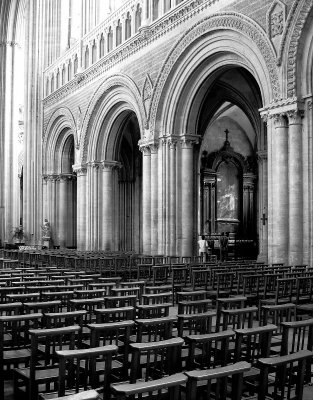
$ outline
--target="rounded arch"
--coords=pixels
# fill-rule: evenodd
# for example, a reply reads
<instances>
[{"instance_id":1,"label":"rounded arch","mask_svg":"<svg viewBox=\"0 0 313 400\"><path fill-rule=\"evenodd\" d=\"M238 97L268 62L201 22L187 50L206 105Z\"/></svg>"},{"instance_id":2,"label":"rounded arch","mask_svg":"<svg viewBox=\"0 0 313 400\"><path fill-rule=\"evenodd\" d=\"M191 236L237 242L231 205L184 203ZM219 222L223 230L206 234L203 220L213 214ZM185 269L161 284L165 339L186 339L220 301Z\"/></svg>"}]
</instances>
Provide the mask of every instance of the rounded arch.
<instances>
[{"instance_id":1,"label":"rounded arch","mask_svg":"<svg viewBox=\"0 0 313 400\"><path fill-rule=\"evenodd\" d=\"M62 107L55 111L50 118L43 136L43 173L46 174L62 172L62 163L60 157L60 149L62 149L67 139L70 135L73 135L75 147L77 147L78 140L77 139L76 125L74 117L71 111L67 108Z\"/></svg>"},{"instance_id":2,"label":"rounded arch","mask_svg":"<svg viewBox=\"0 0 313 400\"><path fill-rule=\"evenodd\" d=\"M97 149L100 140L103 153L107 159L111 159L113 155L114 144L111 143L116 139L110 131L114 121L117 117L125 111L134 112L137 117L140 131L143 132L145 121L141 119L144 114L144 109L139 90L135 83L128 76L120 74L116 74L104 81L96 91L93 96L89 104L82 123L81 144L81 162L85 163L89 157L91 161L98 156ZM100 131L104 132L103 136L99 137Z\"/></svg>"},{"instance_id":3,"label":"rounded arch","mask_svg":"<svg viewBox=\"0 0 313 400\"><path fill-rule=\"evenodd\" d=\"M172 123L166 116L181 115L187 116L183 109L187 110L201 84L208 76L212 76L223 68L231 66L242 67L248 70L257 82L261 91L263 104L267 104L280 98L281 94L274 50L266 35L254 21L243 15L236 13L218 13L202 20L190 29L179 41L174 47L163 66L156 83L149 112L150 128L153 136L157 130L163 131L169 128ZM168 107L177 104L180 96L185 99L185 105L180 112L173 113ZM186 123L180 123L180 129L182 133L187 128ZM162 128L158 125L160 121L166 121ZM193 78L193 84L185 85L191 78ZM185 90L184 97L180 94ZM186 93L186 87L190 89Z\"/></svg>"}]
</instances>

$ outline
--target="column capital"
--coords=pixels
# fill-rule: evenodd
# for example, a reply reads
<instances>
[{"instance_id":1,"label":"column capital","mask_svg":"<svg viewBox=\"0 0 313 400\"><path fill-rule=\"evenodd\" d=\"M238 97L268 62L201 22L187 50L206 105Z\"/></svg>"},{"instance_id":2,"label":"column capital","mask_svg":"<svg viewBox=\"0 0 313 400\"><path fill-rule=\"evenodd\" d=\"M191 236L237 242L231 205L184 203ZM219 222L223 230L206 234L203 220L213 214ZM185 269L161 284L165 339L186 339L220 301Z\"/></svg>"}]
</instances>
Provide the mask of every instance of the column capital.
<instances>
[{"instance_id":1,"label":"column capital","mask_svg":"<svg viewBox=\"0 0 313 400\"><path fill-rule=\"evenodd\" d=\"M301 120L303 116L304 112L303 110L291 110L287 112L288 119L289 123L289 125L299 125L301 124Z\"/></svg>"},{"instance_id":2,"label":"column capital","mask_svg":"<svg viewBox=\"0 0 313 400\"><path fill-rule=\"evenodd\" d=\"M244 174L243 175L243 189L245 190L249 189L253 189L257 178L257 176L252 173L246 173Z\"/></svg>"},{"instance_id":3,"label":"column capital","mask_svg":"<svg viewBox=\"0 0 313 400\"><path fill-rule=\"evenodd\" d=\"M46 179L46 180L51 182L54 181L54 182L58 180L59 179L59 175L57 174L47 174L43 175L43 178Z\"/></svg>"},{"instance_id":4,"label":"column capital","mask_svg":"<svg viewBox=\"0 0 313 400\"><path fill-rule=\"evenodd\" d=\"M75 175L73 174L59 174L58 178L60 179L57 179L61 182L67 182L72 180L75 179Z\"/></svg>"},{"instance_id":5,"label":"column capital","mask_svg":"<svg viewBox=\"0 0 313 400\"><path fill-rule=\"evenodd\" d=\"M88 161L87 165L92 168L94 169L98 169L101 165L101 161L98 161L94 160L89 162Z\"/></svg>"},{"instance_id":6,"label":"column capital","mask_svg":"<svg viewBox=\"0 0 313 400\"><path fill-rule=\"evenodd\" d=\"M76 173L77 177L81 176L85 176L87 173L87 164L79 164L81 165L76 164L78 165L73 165L72 167L74 172Z\"/></svg>"},{"instance_id":7,"label":"column capital","mask_svg":"<svg viewBox=\"0 0 313 400\"><path fill-rule=\"evenodd\" d=\"M180 136L180 140L181 142L182 148L186 149L190 149L194 146L192 145L198 144L201 140L201 136L192 134L185 134Z\"/></svg>"},{"instance_id":8,"label":"column capital","mask_svg":"<svg viewBox=\"0 0 313 400\"><path fill-rule=\"evenodd\" d=\"M267 160L267 154L268 156L267 150L259 150L257 153L257 158L258 162L262 162L266 160Z\"/></svg>"},{"instance_id":9,"label":"column capital","mask_svg":"<svg viewBox=\"0 0 313 400\"><path fill-rule=\"evenodd\" d=\"M102 160L100 164L103 171L104 172L108 172L113 171L113 170L122 168L122 163L116 161Z\"/></svg>"},{"instance_id":10,"label":"column capital","mask_svg":"<svg viewBox=\"0 0 313 400\"><path fill-rule=\"evenodd\" d=\"M138 142L139 147L140 151L142 151L144 155L156 154L158 150L159 144L159 140L152 139L152 140L143 139Z\"/></svg>"}]
</instances>

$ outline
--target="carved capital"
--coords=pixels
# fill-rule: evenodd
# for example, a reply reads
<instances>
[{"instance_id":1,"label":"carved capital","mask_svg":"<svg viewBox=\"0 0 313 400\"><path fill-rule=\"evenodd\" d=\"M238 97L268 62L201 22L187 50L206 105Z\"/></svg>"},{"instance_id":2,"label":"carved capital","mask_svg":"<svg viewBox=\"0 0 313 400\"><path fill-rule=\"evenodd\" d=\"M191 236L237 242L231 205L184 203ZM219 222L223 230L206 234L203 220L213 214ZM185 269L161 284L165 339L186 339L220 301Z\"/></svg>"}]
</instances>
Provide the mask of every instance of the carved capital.
<instances>
[{"instance_id":1,"label":"carved capital","mask_svg":"<svg viewBox=\"0 0 313 400\"><path fill-rule=\"evenodd\" d=\"M97 170L95 169L99 169L99 168L102 164L102 162L94 160L92 162L91 160L88 164L91 168Z\"/></svg>"},{"instance_id":2,"label":"carved capital","mask_svg":"<svg viewBox=\"0 0 313 400\"><path fill-rule=\"evenodd\" d=\"M262 163L262 162L267 160L267 150L261 150L257 152L257 158L258 162Z\"/></svg>"},{"instance_id":3,"label":"carved capital","mask_svg":"<svg viewBox=\"0 0 313 400\"><path fill-rule=\"evenodd\" d=\"M290 110L292 111L288 111L287 113L289 124L290 125L299 125L301 124L301 120L303 115L303 111L295 110Z\"/></svg>"},{"instance_id":4,"label":"carved capital","mask_svg":"<svg viewBox=\"0 0 313 400\"><path fill-rule=\"evenodd\" d=\"M194 145L199 143L201 139L201 137L197 135L187 134L180 136L180 138L181 144L183 149L192 149Z\"/></svg>"},{"instance_id":5,"label":"carved capital","mask_svg":"<svg viewBox=\"0 0 313 400\"><path fill-rule=\"evenodd\" d=\"M51 182L55 182L59 180L59 175L55 174L47 174L46 177L47 181Z\"/></svg>"},{"instance_id":6,"label":"carved capital","mask_svg":"<svg viewBox=\"0 0 313 400\"><path fill-rule=\"evenodd\" d=\"M110 172L114 170L119 169L123 166L122 165L120 162L114 161L104 160L102 161L101 162L101 167L103 172Z\"/></svg>"},{"instance_id":7,"label":"carved capital","mask_svg":"<svg viewBox=\"0 0 313 400\"><path fill-rule=\"evenodd\" d=\"M81 164L83 165L73 165L73 169L77 176L78 177L82 176L86 176L87 172L87 165L85 164Z\"/></svg>"},{"instance_id":8,"label":"carved capital","mask_svg":"<svg viewBox=\"0 0 313 400\"><path fill-rule=\"evenodd\" d=\"M66 183L74 179L75 177L75 175L71 174L60 174L58 178L59 178L58 180L62 183Z\"/></svg>"},{"instance_id":9,"label":"carved capital","mask_svg":"<svg viewBox=\"0 0 313 400\"><path fill-rule=\"evenodd\" d=\"M255 185L256 179L256 175L255 175L251 173L245 173L247 174L243 174L243 187L244 191L251 190L253 190Z\"/></svg>"},{"instance_id":10,"label":"carved capital","mask_svg":"<svg viewBox=\"0 0 313 400\"><path fill-rule=\"evenodd\" d=\"M275 128L284 127L288 126L287 125L286 113L282 112L276 114L272 114L268 117L274 121Z\"/></svg>"}]
</instances>

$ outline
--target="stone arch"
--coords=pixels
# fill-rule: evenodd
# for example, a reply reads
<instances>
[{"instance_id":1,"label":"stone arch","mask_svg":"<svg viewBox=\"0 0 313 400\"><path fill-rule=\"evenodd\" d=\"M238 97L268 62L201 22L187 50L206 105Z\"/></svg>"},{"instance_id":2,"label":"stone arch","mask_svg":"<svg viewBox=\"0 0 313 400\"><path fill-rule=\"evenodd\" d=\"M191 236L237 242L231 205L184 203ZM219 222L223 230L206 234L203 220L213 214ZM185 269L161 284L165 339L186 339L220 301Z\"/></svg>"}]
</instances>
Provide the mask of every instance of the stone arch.
<instances>
[{"instance_id":1,"label":"stone arch","mask_svg":"<svg viewBox=\"0 0 313 400\"><path fill-rule=\"evenodd\" d=\"M58 152L57 150L61 148L60 145L69 135L73 135L74 139L75 147L77 146L77 138L76 125L73 114L68 108L62 107L55 111L50 118L47 125L43 138L43 173L46 174L52 173L61 172L61 169L57 170L57 165L60 165L55 158Z\"/></svg>"},{"instance_id":2,"label":"stone arch","mask_svg":"<svg viewBox=\"0 0 313 400\"><path fill-rule=\"evenodd\" d=\"M273 47L265 33L253 20L241 14L233 13L219 13L203 19L187 31L181 39L175 45L166 60L159 75L154 89L152 102L149 112L149 124L152 135L157 128L156 124L157 116L160 112L159 108L160 100L166 90L170 87L177 93L177 89L176 84L170 83L174 81L173 76L178 77L184 74L185 65L178 68L178 61L183 58L190 61L195 57L195 53L194 49L202 46L203 56L202 61L208 57L209 53L205 53L205 44L212 43L213 38L220 39L222 35L225 41L229 40L229 46L228 53L234 55L232 60L227 60L246 68L252 72L254 67L243 53L238 61L237 52L243 51L243 41L234 50L234 34L250 43L245 47L251 51L251 40L254 45L253 50L258 61L260 76L257 76L260 87L263 88L263 102L267 104L273 101L281 98L281 93L276 63L275 52ZM195 62L199 63L199 57ZM172 104L176 104L171 98ZM167 98L172 97L167 94ZM167 109L164 105L163 109ZM215 51L219 52L217 48Z\"/></svg>"},{"instance_id":3,"label":"stone arch","mask_svg":"<svg viewBox=\"0 0 313 400\"><path fill-rule=\"evenodd\" d=\"M114 114L117 107L119 114L126 110L132 111L136 114L141 132L143 132L144 122L141 117L144 116L144 110L139 90L135 83L126 75L118 74L112 76L101 84L94 94L89 104L82 123L81 144L81 163L86 163L88 156L92 157L95 156L96 148L95 144L98 140L98 135L105 116L110 115L107 119L110 128L110 117L112 117L112 109ZM101 139L105 145L110 139L114 140L114 135L110 135L109 129L107 129L107 135ZM112 154L106 154L106 157L112 158Z\"/></svg>"}]
</instances>

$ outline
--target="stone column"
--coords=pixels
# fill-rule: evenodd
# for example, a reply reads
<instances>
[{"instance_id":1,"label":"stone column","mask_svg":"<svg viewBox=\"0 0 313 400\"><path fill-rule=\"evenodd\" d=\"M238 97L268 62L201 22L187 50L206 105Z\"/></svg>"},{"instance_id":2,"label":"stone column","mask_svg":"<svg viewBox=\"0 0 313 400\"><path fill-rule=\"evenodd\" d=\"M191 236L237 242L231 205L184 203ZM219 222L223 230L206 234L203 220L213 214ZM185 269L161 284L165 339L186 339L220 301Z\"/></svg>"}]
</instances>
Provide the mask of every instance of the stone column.
<instances>
[{"instance_id":1,"label":"stone column","mask_svg":"<svg viewBox=\"0 0 313 400\"><path fill-rule=\"evenodd\" d=\"M68 208L69 204L68 199L68 185L69 181L73 176L70 174L60 174L59 177L59 222L58 226L59 232L59 243L60 247L66 247L67 243L68 226L73 221L69 221Z\"/></svg>"},{"instance_id":2,"label":"stone column","mask_svg":"<svg viewBox=\"0 0 313 400\"><path fill-rule=\"evenodd\" d=\"M177 139L172 137L168 138L169 154L169 183L168 187L169 195L169 246L168 245L169 255L177 255L176 246L177 242L176 239L176 220L177 216L176 201L177 190L176 185L176 159Z\"/></svg>"},{"instance_id":3,"label":"stone column","mask_svg":"<svg viewBox=\"0 0 313 400\"><path fill-rule=\"evenodd\" d=\"M90 226L90 245L92 250L98 250L99 232L99 206L98 177L99 167L101 163L97 161L93 161L89 163L90 167L90 181L89 192L90 200L89 204Z\"/></svg>"},{"instance_id":4,"label":"stone column","mask_svg":"<svg viewBox=\"0 0 313 400\"><path fill-rule=\"evenodd\" d=\"M313 208L313 134L313 112L312 95L310 95L305 97L305 101L303 125L303 144L302 148L303 158L303 264L313 265Z\"/></svg>"},{"instance_id":5,"label":"stone column","mask_svg":"<svg viewBox=\"0 0 313 400\"><path fill-rule=\"evenodd\" d=\"M101 228L101 237L100 248L103 250L114 250L115 234L115 230L113 225L116 206L114 200L114 175L116 168L120 167L120 163L113 161L101 161L102 172L101 183L102 191L102 196L101 219L102 223Z\"/></svg>"},{"instance_id":6,"label":"stone column","mask_svg":"<svg viewBox=\"0 0 313 400\"><path fill-rule=\"evenodd\" d=\"M166 138L161 138L159 143L160 143L158 154L158 254L165 254L165 233L166 227L165 223L166 219L166 212L165 201L166 199L165 194L166 172Z\"/></svg>"},{"instance_id":7,"label":"stone column","mask_svg":"<svg viewBox=\"0 0 313 400\"><path fill-rule=\"evenodd\" d=\"M269 247L272 247L272 260L269 262L288 262L288 247L289 225L289 207L288 184L288 132L287 121L285 115L281 113L274 115L274 132L272 132L272 148L268 150L271 151L272 165L271 176L272 174L272 221L268 221L272 226L272 233L273 237L271 242L269 243Z\"/></svg>"},{"instance_id":8,"label":"stone column","mask_svg":"<svg viewBox=\"0 0 313 400\"><path fill-rule=\"evenodd\" d=\"M158 142L150 145L151 155L151 254L155 255L158 254Z\"/></svg>"},{"instance_id":9,"label":"stone column","mask_svg":"<svg viewBox=\"0 0 313 400\"><path fill-rule=\"evenodd\" d=\"M268 262L268 195L267 184L268 180L267 167L268 169L267 160L267 151L263 150L258 152L258 168L259 174L258 197L258 215L259 219L257 224L259 235L259 250L258 261Z\"/></svg>"},{"instance_id":10,"label":"stone column","mask_svg":"<svg viewBox=\"0 0 313 400\"><path fill-rule=\"evenodd\" d=\"M303 189L302 160L302 123L299 111L291 111L287 113L289 122L288 162L289 192L289 264L292 265L301 264L303 261Z\"/></svg>"},{"instance_id":11,"label":"stone column","mask_svg":"<svg viewBox=\"0 0 313 400\"><path fill-rule=\"evenodd\" d=\"M87 206L86 199L87 198L86 181L87 170L86 164L81 165L74 165L73 168L77 175L77 250L86 250L87 239L86 236L87 227L86 214L86 204Z\"/></svg>"},{"instance_id":12,"label":"stone column","mask_svg":"<svg viewBox=\"0 0 313 400\"><path fill-rule=\"evenodd\" d=\"M143 249L143 253L147 254L151 254L151 153L150 146L143 143L140 148L143 154L142 169L143 167L142 190L142 208L143 206L142 215L142 222L143 226L142 231Z\"/></svg>"},{"instance_id":13,"label":"stone column","mask_svg":"<svg viewBox=\"0 0 313 400\"><path fill-rule=\"evenodd\" d=\"M243 221L244 231L248 237L254 237L254 232L252 230L255 225L255 221L253 220L254 216L254 184L257 177L252 173L244 173L243 176Z\"/></svg>"},{"instance_id":14,"label":"stone column","mask_svg":"<svg viewBox=\"0 0 313 400\"><path fill-rule=\"evenodd\" d=\"M181 214L177 216L181 219L182 223L181 228L181 256L192 256L193 252L194 226L194 181L193 148L194 144L198 142L198 138L190 135L184 135L181 139Z\"/></svg>"}]
</instances>

